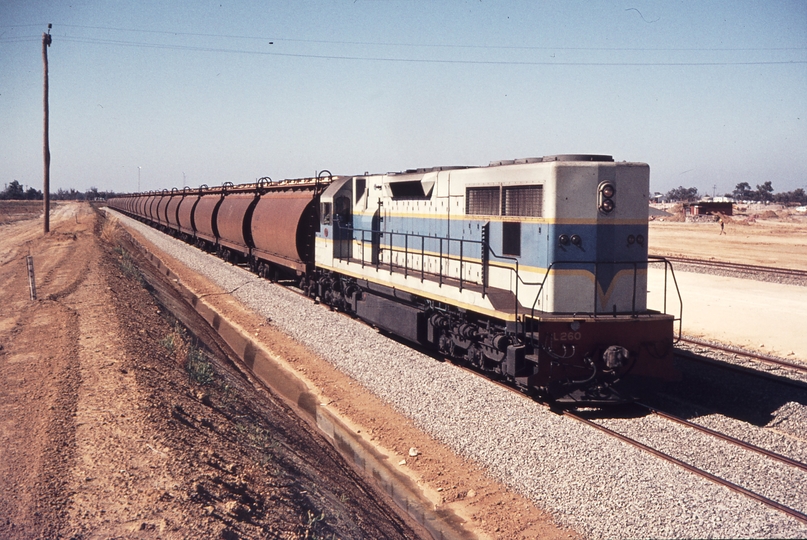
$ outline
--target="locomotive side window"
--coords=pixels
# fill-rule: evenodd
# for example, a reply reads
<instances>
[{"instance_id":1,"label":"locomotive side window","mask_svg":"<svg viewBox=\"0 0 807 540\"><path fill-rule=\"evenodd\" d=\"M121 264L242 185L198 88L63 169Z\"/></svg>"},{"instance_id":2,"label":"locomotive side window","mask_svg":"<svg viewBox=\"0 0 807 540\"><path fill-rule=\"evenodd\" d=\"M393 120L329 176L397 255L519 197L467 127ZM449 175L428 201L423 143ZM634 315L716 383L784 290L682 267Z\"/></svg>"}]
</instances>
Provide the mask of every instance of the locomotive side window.
<instances>
[{"instance_id":1,"label":"locomotive side window","mask_svg":"<svg viewBox=\"0 0 807 540\"><path fill-rule=\"evenodd\" d=\"M325 202L321 204L321 223L325 225L330 225L332 220L331 213L331 207L332 209L331 203Z\"/></svg>"},{"instance_id":2,"label":"locomotive side window","mask_svg":"<svg viewBox=\"0 0 807 540\"><path fill-rule=\"evenodd\" d=\"M361 205L363 203L366 209L366 200L362 201L366 194L366 178L356 178L355 181L354 200L357 206Z\"/></svg>"},{"instance_id":3,"label":"locomotive side window","mask_svg":"<svg viewBox=\"0 0 807 540\"><path fill-rule=\"evenodd\" d=\"M504 188L504 198L502 206L502 215L507 216L536 217L541 217L543 213L543 185L535 185L533 186L517 186Z\"/></svg>"},{"instance_id":4,"label":"locomotive side window","mask_svg":"<svg viewBox=\"0 0 807 540\"><path fill-rule=\"evenodd\" d=\"M466 215L499 215L500 201L500 187L490 187L466 188Z\"/></svg>"},{"instance_id":5,"label":"locomotive side window","mask_svg":"<svg viewBox=\"0 0 807 540\"><path fill-rule=\"evenodd\" d=\"M502 247L503 255L516 256L521 256L521 222L502 222Z\"/></svg>"}]
</instances>

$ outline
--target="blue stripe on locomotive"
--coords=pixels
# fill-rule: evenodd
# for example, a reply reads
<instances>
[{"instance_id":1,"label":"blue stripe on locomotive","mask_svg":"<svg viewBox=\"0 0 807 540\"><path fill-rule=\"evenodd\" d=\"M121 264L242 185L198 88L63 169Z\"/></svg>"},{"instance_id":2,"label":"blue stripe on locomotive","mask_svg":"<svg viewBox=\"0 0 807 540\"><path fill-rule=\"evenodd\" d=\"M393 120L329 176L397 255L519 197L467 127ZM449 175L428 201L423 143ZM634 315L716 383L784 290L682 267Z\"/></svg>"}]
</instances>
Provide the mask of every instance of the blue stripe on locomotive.
<instances>
[{"instance_id":1,"label":"blue stripe on locomotive","mask_svg":"<svg viewBox=\"0 0 807 540\"><path fill-rule=\"evenodd\" d=\"M443 242L442 251L458 258L462 249L462 257L477 261L481 259L482 227L489 222L489 243L491 251L500 257L491 256L491 260L512 265L512 258L518 259L520 268L528 267L532 270L546 270L551 264L555 270L585 270L597 275L597 282L603 290L607 290L616 274L621 270L636 268L642 270L647 268L647 243L628 242L628 237L632 235L635 240L640 234L646 238L647 226L643 224L575 223L558 224L532 221L521 222L520 257L503 254L503 221L492 219L450 219L398 215L387 216L387 222L380 228L388 233L382 239L383 246L392 243L397 249L405 249L405 233L410 234L407 247L412 253L424 252L434 254L440 252L440 237L467 240L460 248L460 241ZM364 241L369 243L372 224L372 214L359 214L353 216L355 230L354 239L361 242L362 234L358 229L364 229ZM581 245L561 245L558 239L563 234L568 236L577 235L582 239ZM421 240L418 236L431 237Z\"/></svg>"}]
</instances>

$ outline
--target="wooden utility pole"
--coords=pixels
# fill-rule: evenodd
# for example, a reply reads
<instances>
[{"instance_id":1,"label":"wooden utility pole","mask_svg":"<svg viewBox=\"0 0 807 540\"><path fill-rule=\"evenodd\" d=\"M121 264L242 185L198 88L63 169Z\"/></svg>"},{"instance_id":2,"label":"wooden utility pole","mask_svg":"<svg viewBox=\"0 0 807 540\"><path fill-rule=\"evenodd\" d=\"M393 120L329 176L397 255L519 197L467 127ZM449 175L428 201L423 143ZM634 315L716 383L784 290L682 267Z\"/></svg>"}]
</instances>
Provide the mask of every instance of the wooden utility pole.
<instances>
[{"instance_id":1,"label":"wooden utility pole","mask_svg":"<svg viewBox=\"0 0 807 540\"><path fill-rule=\"evenodd\" d=\"M42 47L42 51L44 67L44 95L43 99L44 113L44 131L43 142L44 164L43 198L44 200L44 234L49 233L49 176L50 162L49 139L49 120L48 87L48 68L47 47L50 46L52 39L50 35L50 30L53 24L48 24L48 34L43 34Z\"/></svg>"}]
</instances>

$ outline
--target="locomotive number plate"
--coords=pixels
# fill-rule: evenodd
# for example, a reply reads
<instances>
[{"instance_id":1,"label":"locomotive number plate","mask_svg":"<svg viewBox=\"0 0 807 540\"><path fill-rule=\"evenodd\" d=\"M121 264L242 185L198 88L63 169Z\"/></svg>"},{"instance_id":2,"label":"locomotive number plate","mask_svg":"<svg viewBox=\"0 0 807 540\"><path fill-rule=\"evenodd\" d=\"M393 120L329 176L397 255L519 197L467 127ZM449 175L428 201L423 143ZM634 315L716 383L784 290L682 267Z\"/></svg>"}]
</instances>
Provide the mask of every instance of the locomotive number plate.
<instances>
[{"instance_id":1,"label":"locomotive number plate","mask_svg":"<svg viewBox=\"0 0 807 540\"><path fill-rule=\"evenodd\" d=\"M582 332L553 332L553 339L557 341L578 341L582 339Z\"/></svg>"}]
</instances>

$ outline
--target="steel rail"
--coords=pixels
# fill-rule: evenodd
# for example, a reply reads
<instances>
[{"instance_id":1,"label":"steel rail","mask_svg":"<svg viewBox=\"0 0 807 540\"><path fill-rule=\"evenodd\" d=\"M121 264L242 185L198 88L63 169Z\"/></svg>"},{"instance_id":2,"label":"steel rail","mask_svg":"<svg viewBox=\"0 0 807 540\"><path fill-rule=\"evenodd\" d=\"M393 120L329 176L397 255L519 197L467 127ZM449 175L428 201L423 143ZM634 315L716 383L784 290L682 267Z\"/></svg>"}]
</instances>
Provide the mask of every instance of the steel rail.
<instances>
[{"instance_id":1,"label":"steel rail","mask_svg":"<svg viewBox=\"0 0 807 540\"><path fill-rule=\"evenodd\" d=\"M685 257L669 256L664 257L676 263L727 269L732 270L750 273L764 273L807 278L807 271L797 269L737 263L726 261L699 259Z\"/></svg>"},{"instance_id":2,"label":"steel rail","mask_svg":"<svg viewBox=\"0 0 807 540\"><path fill-rule=\"evenodd\" d=\"M569 411L564 411L562 415L570 417L620 440L632 446L647 452L665 461L672 463L704 478L788 515L802 522L807 524L807 514L801 512L715 475L676 458L590 420Z\"/></svg>"},{"instance_id":3,"label":"steel rail","mask_svg":"<svg viewBox=\"0 0 807 540\"><path fill-rule=\"evenodd\" d=\"M807 464L795 460L790 458L728 435L719 432L677 416L659 410L649 405L644 404L640 402L636 402L637 406L642 407L649 411L653 414L665 419L672 421L706 434L738 446L746 450L758 453L768 458L797 468L807 472Z\"/></svg>"},{"instance_id":4,"label":"steel rail","mask_svg":"<svg viewBox=\"0 0 807 540\"><path fill-rule=\"evenodd\" d=\"M807 373L807 365L803 364L798 364L786 361L772 356L756 353L731 346L714 344L694 338L682 337L681 341L691 344L731 353L758 360L766 363L793 370L802 373Z\"/></svg>"},{"instance_id":5,"label":"steel rail","mask_svg":"<svg viewBox=\"0 0 807 540\"><path fill-rule=\"evenodd\" d=\"M628 444L687 470L704 478L786 514L802 522L807 524L807 514L794 509L733 483L651 447L581 416L574 412L567 409L553 409L549 403L536 401L546 407L614 437ZM744 442L729 436L681 419L685 425L711 434L726 441L740 446L750 451L754 451L776 460L801 469L807 471L807 465ZM518 389L502 382L491 379L471 368L455 363L457 367L481 377L509 391L523 395ZM636 404L651 410L655 414L673 421L678 421L677 417L653 409L643 404Z\"/></svg>"}]
</instances>

